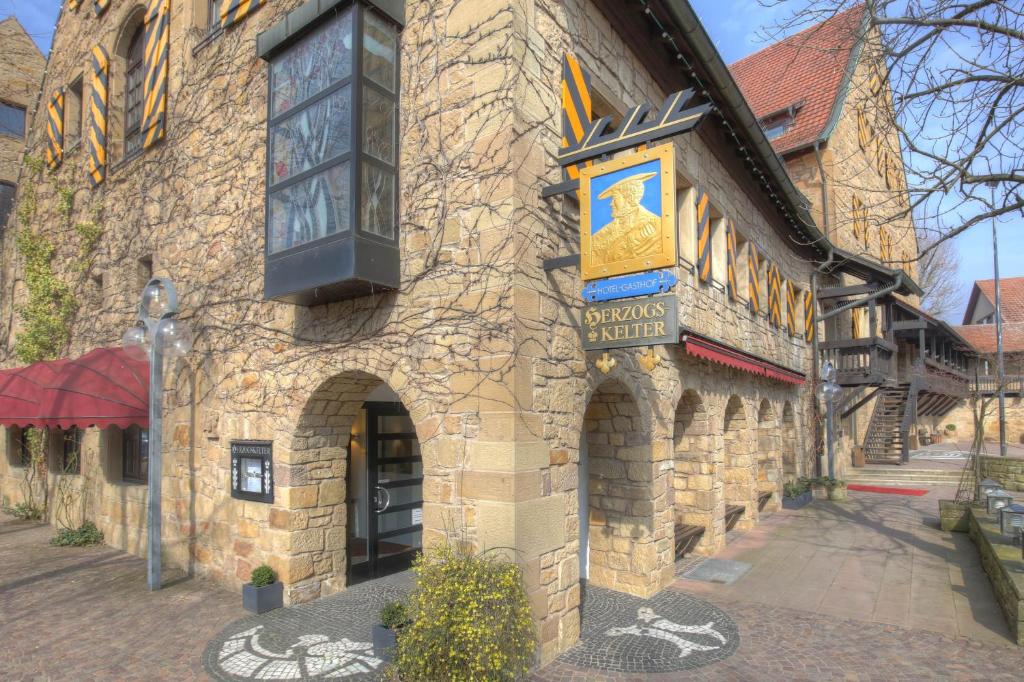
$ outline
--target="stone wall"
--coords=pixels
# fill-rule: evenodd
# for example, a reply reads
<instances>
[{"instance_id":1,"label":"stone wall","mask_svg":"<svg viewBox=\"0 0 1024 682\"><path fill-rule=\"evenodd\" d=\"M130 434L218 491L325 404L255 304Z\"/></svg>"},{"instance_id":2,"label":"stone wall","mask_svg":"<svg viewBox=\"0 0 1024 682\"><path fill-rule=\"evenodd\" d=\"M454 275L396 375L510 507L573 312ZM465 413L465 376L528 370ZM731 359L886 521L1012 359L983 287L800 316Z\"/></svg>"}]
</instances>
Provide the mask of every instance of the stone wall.
<instances>
[{"instance_id":1,"label":"stone wall","mask_svg":"<svg viewBox=\"0 0 1024 682\"><path fill-rule=\"evenodd\" d=\"M1008 457L1005 458L998 456L998 446L994 449L995 455L989 454L982 457L982 478L988 478L998 481L1004 489L1013 492L1024 492L1024 459ZM1016 497L1024 498L1024 495ZM1020 502L1024 499L1015 501Z\"/></svg>"},{"instance_id":2,"label":"stone wall","mask_svg":"<svg viewBox=\"0 0 1024 682\"><path fill-rule=\"evenodd\" d=\"M968 534L978 549L982 566L989 578L994 594L1006 621L1013 639L1020 646L1024 646L1024 609L1021 604L1024 599L1024 580L1019 576L1024 569L1020 548L1000 533L997 518L976 507L970 507L968 514Z\"/></svg>"},{"instance_id":3,"label":"stone wall","mask_svg":"<svg viewBox=\"0 0 1024 682\"><path fill-rule=\"evenodd\" d=\"M46 60L15 17L11 16L0 22L0 102L26 109L26 131L37 101ZM16 184L22 156L25 148L25 140L0 133L0 182Z\"/></svg>"}]
</instances>

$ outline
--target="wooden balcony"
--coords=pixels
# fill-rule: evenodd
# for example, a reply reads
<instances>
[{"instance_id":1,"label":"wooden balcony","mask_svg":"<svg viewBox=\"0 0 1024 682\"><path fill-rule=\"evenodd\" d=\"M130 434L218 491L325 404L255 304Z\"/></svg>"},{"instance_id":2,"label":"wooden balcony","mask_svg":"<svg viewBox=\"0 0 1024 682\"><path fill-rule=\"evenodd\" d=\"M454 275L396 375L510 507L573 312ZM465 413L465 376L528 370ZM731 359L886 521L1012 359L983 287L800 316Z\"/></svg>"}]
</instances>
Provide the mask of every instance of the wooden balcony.
<instances>
[{"instance_id":1,"label":"wooden balcony","mask_svg":"<svg viewBox=\"0 0 1024 682\"><path fill-rule=\"evenodd\" d=\"M822 363L829 361L837 368L837 382L844 387L889 385L895 382L895 361L897 349L896 345L877 337L827 341L820 344L821 357Z\"/></svg>"},{"instance_id":2,"label":"wooden balcony","mask_svg":"<svg viewBox=\"0 0 1024 682\"><path fill-rule=\"evenodd\" d=\"M998 393L999 384L998 377L993 375L983 375L977 377L976 381L971 381L972 387L972 391L985 395L992 395ZM1024 376L1020 375L1011 375L1007 374L1005 377L1004 392L1007 395L1020 395L1024 394Z\"/></svg>"}]
</instances>

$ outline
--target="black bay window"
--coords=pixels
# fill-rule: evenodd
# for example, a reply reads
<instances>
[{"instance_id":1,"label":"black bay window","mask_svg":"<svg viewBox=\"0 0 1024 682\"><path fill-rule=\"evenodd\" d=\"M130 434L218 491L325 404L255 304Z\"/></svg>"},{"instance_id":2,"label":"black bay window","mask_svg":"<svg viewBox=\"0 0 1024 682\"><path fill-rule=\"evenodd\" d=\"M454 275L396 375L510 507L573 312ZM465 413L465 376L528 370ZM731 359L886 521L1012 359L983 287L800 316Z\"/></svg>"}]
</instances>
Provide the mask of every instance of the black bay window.
<instances>
[{"instance_id":1,"label":"black bay window","mask_svg":"<svg viewBox=\"0 0 1024 682\"><path fill-rule=\"evenodd\" d=\"M404 3L393 0L362 1L309 0L258 37L258 54L269 62L265 297L312 305L398 287L399 281L398 224L398 37L404 17Z\"/></svg>"}]
</instances>

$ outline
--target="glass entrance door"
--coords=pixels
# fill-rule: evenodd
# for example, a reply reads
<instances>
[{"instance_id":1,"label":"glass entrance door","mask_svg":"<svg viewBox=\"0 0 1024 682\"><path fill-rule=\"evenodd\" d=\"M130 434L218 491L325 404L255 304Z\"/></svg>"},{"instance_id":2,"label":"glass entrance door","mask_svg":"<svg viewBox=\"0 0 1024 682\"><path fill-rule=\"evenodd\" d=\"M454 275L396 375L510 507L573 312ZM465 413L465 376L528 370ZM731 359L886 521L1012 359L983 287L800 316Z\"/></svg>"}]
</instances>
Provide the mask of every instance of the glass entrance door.
<instances>
[{"instance_id":1,"label":"glass entrance door","mask_svg":"<svg viewBox=\"0 0 1024 682\"><path fill-rule=\"evenodd\" d=\"M408 568L414 556L422 547L422 489L423 477L421 453L413 424L407 412L400 403L369 402L364 404L366 420L365 443L365 468L360 472L353 471L353 475L365 475L365 486L359 485L363 481L352 481L351 486L364 490L366 495L366 523L354 533L350 533L350 582L384 575ZM359 553L360 546L365 547L365 552Z\"/></svg>"}]
</instances>

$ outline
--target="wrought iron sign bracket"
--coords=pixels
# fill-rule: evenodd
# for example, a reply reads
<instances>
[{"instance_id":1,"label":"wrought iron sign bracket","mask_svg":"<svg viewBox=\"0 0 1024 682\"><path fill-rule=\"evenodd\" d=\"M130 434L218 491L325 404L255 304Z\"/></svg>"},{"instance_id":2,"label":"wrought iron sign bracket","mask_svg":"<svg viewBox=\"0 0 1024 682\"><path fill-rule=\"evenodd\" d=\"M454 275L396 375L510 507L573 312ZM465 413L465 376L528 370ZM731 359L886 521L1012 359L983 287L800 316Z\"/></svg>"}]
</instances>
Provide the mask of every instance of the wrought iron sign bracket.
<instances>
[{"instance_id":1,"label":"wrought iron sign bracket","mask_svg":"<svg viewBox=\"0 0 1024 682\"><path fill-rule=\"evenodd\" d=\"M606 156L645 144L688 132L696 128L713 108L711 102L688 107L695 94L694 89L686 89L667 96L656 114L651 104L644 103L633 108L614 131L607 130L611 123L611 117L607 116L592 122L583 122L584 134L580 142L560 149L556 156L559 165L563 167ZM572 191L579 187L578 180L569 180L542 188L541 197L547 197Z\"/></svg>"}]
</instances>

